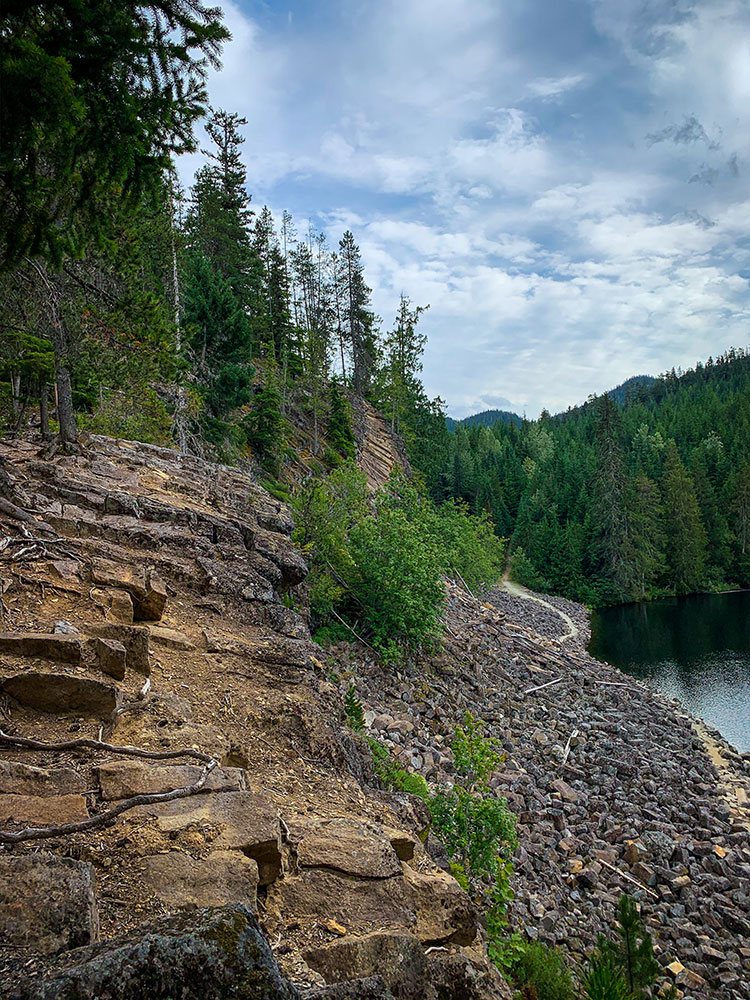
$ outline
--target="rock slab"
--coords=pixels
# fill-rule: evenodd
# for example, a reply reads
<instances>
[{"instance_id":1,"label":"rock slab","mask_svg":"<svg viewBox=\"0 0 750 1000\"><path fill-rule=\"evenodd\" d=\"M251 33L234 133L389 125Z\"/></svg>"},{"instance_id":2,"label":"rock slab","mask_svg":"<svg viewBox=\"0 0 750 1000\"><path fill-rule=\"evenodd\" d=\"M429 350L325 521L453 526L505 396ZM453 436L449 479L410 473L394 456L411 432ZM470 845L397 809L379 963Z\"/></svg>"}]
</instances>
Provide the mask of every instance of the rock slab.
<instances>
[{"instance_id":1,"label":"rock slab","mask_svg":"<svg viewBox=\"0 0 750 1000\"><path fill-rule=\"evenodd\" d=\"M2 887L0 898L0 943L46 955L93 943L97 939L99 925L93 868L90 864L48 854L0 857L0 880Z\"/></svg>"},{"instance_id":2,"label":"rock slab","mask_svg":"<svg viewBox=\"0 0 750 1000\"><path fill-rule=\"evenodd\" d=\"M229 997L239 1000L296 1000L297 995L279 971L269 947L254 916L246 906L235 905L167 916L140 926L130 934L75 952L41 981L26 981L10 1000L141 1000L178 997L182 1000L224 1000Z\"/></svg>"}]
</instances>

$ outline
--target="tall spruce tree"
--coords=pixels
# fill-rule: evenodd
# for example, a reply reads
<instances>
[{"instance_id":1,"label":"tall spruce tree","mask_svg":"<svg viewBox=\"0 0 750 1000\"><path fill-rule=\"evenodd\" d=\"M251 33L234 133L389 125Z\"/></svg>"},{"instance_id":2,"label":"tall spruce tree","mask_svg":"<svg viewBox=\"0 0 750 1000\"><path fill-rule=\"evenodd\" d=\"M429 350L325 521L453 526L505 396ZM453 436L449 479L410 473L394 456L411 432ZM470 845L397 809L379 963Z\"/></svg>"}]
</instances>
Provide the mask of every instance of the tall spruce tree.
<instances>
[{"instance_id":1,"label":"tall spruce tree","mask_svg":"<svg viewBox=\"0 0 750 1000\"><path fill-rule=\"evenodd\" d=\"M700 587L704 572L706 557L706 537L692 480L681 459L674 441L666 447L665 468L661 484L664 515L665 539L668 583L677 593L688 593Z\"/></svg>"},{"instance_id":2,"label":"tall spruce tree","mask_svg":"<svg viewBox=\"0 0 750 1000\"><path fill-rule=\"evenodd\" d=\"M342 330L351 352L353 372L353 385L356 396L369 397L377 358L377 340L374 315L370 308L371 289L366 285L360 251L351 232L347 230L339 243L343 303Z\"/></svg>"}]
</instances>

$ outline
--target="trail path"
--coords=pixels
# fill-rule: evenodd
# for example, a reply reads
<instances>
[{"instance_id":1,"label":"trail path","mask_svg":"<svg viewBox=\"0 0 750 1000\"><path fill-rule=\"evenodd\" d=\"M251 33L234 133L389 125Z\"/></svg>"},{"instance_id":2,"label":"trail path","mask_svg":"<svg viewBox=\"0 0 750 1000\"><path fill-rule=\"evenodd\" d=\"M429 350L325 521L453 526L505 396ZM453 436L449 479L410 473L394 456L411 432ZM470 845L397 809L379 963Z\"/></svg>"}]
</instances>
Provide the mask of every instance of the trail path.
<instances>
[{"instance_id":1,"label":"trail path","mask_svg":"<svg viewBox=\"0 0 750 1000\"><path fill-rule=\"evenodd\" d=\"M501 586L509 593L521 599L533 601L546 607L551 610L556 614L564 621L568 628L567 632L557 637L557 641L562 642L575 638L578 634L578 628L571 618L564 612L549 602L539 597L528 590L524 587L508 579L507 570L501 582Z\"/></svg>"}]
</instances>

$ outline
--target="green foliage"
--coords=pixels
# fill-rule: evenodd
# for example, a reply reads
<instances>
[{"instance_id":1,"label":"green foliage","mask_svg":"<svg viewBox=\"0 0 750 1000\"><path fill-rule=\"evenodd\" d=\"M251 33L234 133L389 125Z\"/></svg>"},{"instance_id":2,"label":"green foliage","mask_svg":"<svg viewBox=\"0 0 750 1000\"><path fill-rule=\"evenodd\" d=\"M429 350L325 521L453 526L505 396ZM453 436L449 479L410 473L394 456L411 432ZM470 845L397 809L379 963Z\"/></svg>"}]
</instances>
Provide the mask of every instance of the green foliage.
<instances>
[{"instance_id":1,"label":"green foliage","mask_svg":"<svg viewBox=\"0 0 750 1000\"><path fill-rule=\"evenodd\" d=\"M274 474L278 472L281 451L284 441L284 422L280 406L281 399L277 380L273 370L267 370L264 383L253 399L250 413L243 419L243 428L246 434L247 442L265 470Z\"/></svg>"},{"instance_id":2,"label":"green foliage","mask_svg":"<svg viewBox=\"0 0 750 1000\"><path fill-rule=\"evenodd\" d=\"M311 604L316 627L338 614L358 617L361 628L388 662L395 662L402 656L434 641L440 635L440 614L445 600L441 577L455 566L475 584L492 581L498 573L502 547L483 519L472 517L459 505L436 506L401 475L394 475L385 488L369 499L365 480L352 463L344 463L324 479L308 482L293 500L297 523L295 538L307 552L311 565Z\"/></svg>"},{"instance_id":3,"label":"green foliage","mask_svg":"<svg viewBox=\"0 0 750 1000\"><path fill-rule=\"evenodd\" d=\"M354 566L351 581L353 594L361 606L374 644L384 650L394 643L412 651L440 635L439 617L444 601L444 591L440 580L441 564L437 550L420 524L410 519L406 512L377 501L375 513L352 527L349 537L350 551Z\"/></svg>"},{"instance_id":4,"label":"green foliage","mask_svg":"<svg viewBox=\"0 0 750 1000\"><path fill-rule=\"evenodd\" d=\"M2 54L0 60L3 99L0 103L0 128L3 138L0 160L0 267L14 267L26 256L41 256L58 266L63 256L79 253L87 243L106 234L107 215L102 213L102 202L115 190L119 201L135 204L141 192L158 181L171 153L194 149L193 124L206 108L205 78L210 65L217 65L222 42L229 37L218 11L194 0L158 0L141 6L104 0L95 4L65 3L28 4L15 1L4 5Z\"/></svg>"},{"instance_id":5,"label":"green foliage","mask_svg":"<svg viewBox=\"0 0 750 1000\"><path fill-rule=\"evenodd\" d=\"M140 386L136 392L114 391L109 392L104 396L100 405L89 415L84 415L81 420L81 427L93 433L129 440L162 445L168 445L171 440L171 417L162 401L152 388Z\"/></svg>"},{"instance_id":6,"label":"green foliage","mask_svg":"<svg viewBox=\"0 0 750 1000\"><path fill-rule=\"evenodd\" d=\"M364 728L364 712L362 704L357 695L356 686L351 682L344 696L344 709L348 723L355 732L361 732Z\"/></svg>"},{"instance_id":7,"label":"green foliage","mask_svg":"<svg viewBox=\"0 0 750 1000\"><path fill-rule=\"evenodd\" d=\"M538 571L533 563L527 556L523 548L519 545L514 550L510 560L510 575L512 580L532 590L539 592L544 592L550 589L548 583Z\"/></svg>"},{"instance_id":8,"label":"green foliage","mask_svg":"<svg viewBox=\"0 0 750 1000\"><path fill-rule=\"evenodd\" d=\"M648 996L648 991L655 981L660 972L660 967L655 957L651 938L645 928L636 904L632 897L625 894L620 897L617 909L617 921L613 937L609 938L601 935L597 942L597 952L595 956L592 971L606 963L620 970L630 998L640 1000Z\"/></svg>"},{"instance_id":9,"label":"green foliage","mask_svg":"<svg viewBox=\"0 0 750 1000\"><path fill-rule=\"evenodd\" d=\"M560 951L538 942L531 941L524 945L510 965L510 972L514 982L522 991L522 995L535 997L539 1000L572 1000L575 996L575 989L570 972Z\"/></svg>"},{"instance_id":10,"label":"green foliage","mask_svg":"<svg viewBox=\"0 0 750 1000\"><path fill-rule=\"evenodd\" d=\"M732 349L720 358L681 374L671 372L652 382L639 380L621 401L604 396L556 417L542 416L537 422L497 422L492 427L458 424L450 437L440 473L431 479L433 495L464 500L472 513L485 512L498 535L512 539L511 578L535 590L553 591L590 604L609 604L675 593L743 585L750 579L750 490L737 488L750 457L750 353Z\"/></svg>"},{"instance_id":11,"label":"green foliage","mask_svg":"<svg viewBox=\"0 0 750 1000\"><path fill-rule=\"evenodd\" d=\"M415 795L429 804L431 797L430 791L426 781L422 776L406 771L397 764L387 747L374 737L367 738L373 761L373 768L377 777L386 788Z\"/></svg>"},{"instance_id":12,"label":"green foliage","mask_svg":"<svg viewBox=\"0 0 750 1000\"><path fill-rule=\"evenodd\" d=\"M356 450L356 444L352 428L351 417L351 406L341 390L338 378L333 378L330 383L329 396L329 415L327 436L330 447L344 460L354 458Z\"/></svg>"},{"instance_id":13,"label":"green foliage","mask_svg":"<svg viewBox=\"0 0 750 1000\"><path fill-rule=\"evenodd\" d=\"M590 1000L630 1000L630 994L620 966L608 956L596 954L591 958L583 983L585 996Z\"/></svg>"},{"instance_id":14,"label":"green foliage","mask_svg":"<svg viewBox=\"0 0 750 1000\"><path fill-rule=\"evenodd\" d=\"M499 740L484 735L485 722L474 718L471 712L466 711L464 718L464 725L456 727L453 741L451 745L455 766L459 773L475 782L485 785L489 776L506 760L506 755L498 749L501 745Z\"/></svg>"}]
</instances>

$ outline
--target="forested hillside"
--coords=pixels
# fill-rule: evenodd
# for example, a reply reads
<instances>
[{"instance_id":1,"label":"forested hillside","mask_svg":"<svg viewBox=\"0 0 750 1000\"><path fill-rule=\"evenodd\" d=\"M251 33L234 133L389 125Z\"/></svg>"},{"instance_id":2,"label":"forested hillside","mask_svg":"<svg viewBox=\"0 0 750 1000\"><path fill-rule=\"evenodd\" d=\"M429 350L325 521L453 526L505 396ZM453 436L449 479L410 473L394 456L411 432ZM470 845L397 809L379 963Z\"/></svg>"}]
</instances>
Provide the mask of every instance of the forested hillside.
<instances>
[{"instance_id":1,"label":"forested hillside","mask_svg":"<svg viewBox=\"0 0 750 1000\"><path fill-rule=\"evenodd\" d=\"M497 532L511 539L512 573L519 582L587 602L613 603L662 595L750 584L750 354L739 348L684 373L669 372L651 384L643 384L619 407L609 395L591 399L585 406L553 418L547 414L518 428L500 421L491 428L458 426L449 441L442 474L434 488L438 494L465 499L472 509L490 512Z\"/></svg>"}]
</instances>

